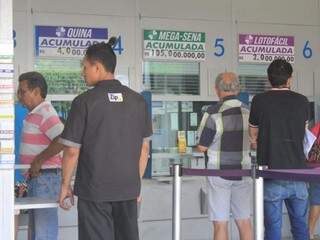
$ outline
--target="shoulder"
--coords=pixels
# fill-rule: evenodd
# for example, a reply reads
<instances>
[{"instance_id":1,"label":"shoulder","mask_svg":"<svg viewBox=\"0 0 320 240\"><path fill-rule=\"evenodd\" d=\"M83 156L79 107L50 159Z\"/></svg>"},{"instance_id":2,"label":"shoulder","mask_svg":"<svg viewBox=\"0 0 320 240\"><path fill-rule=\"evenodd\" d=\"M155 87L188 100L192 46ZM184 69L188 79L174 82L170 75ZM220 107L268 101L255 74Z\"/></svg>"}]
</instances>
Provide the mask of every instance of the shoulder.
<instances>
[{"instance_id":1,"label":"shoulder","mask_svg":"<svg viewBox=\"0 0 320 240\"><path fill-rule=\"evenodd\" d=\"M290 92L292 96L292 97L296 98L296 99L304 102L308 102L308 101L307 97L299 93L292 91L290 91Z\"/></svg>"},{"instance_id":2,"label":"shoulder","mask_svg":"<svg viewBox=\"0 0 320 240\"><path fill-rule=\"evenodd\" d=\"M208 107L207 112L210 116L211 115L218 113L223 103L222 102L218 102L218 103L211 105Z\"/></svg>"},{"instance_id":3,"label":"shoulder","mask_svg":"<svg viewBox=\"0 0 320 240\"><path fill-rule=\"evenodd\" d=\"M250 109L249 105L246 104L241 102L240 108L244 111L245 111L249 112L250 110Z\"/></svg>"},{"instance_id":4,"label":"shoulder","mask_svg":"<svg viewBox=\"0 0 320 240\"><path fill-rule=\"evenodd\" d=\"M135 103L146 104L145 98L139 93L133 90L126 86L122 86L123 90L123 91L127 97L128 97L130 101L134 101L131 103Z\"/></svg>"},{"instance_id":5,"label":"shoulder","mask_svg":"<svg viewBox=\"0 0 320 240\"><path fill-rule=\"evenodd\" d=\"M58 116L58 115L55 109L51 103L52 102L46 101L40 108L38 112L37 110L37 114L39 114L44 118L42 119L46 119L53 116Z\"/></svg>"},{"instance_id":6,"label":"shoulder","mask_svg":"<svg viewBox=\"0 0 320 240\"><path fill-rule=\"evenodd\" d=\"M258 102L262 101L267 98L268 98L268 97L270 94L269 90L268 92L261 93L257 94L252 98L252 102Z\"/></svg>"},{"instance_id":7,"label":"shoulder","mask_svg":"<svg viewBox=\"0 0 320 240\"><path fill-rule=\"evenodd\" d=\"M73 105L78 104L85 104L83 103L87 102L90 97L91 96L92 96L94 92L92 91L95 89L90 89L86 91L75 97L72 102Z\"/></svg>"}]
</instances>

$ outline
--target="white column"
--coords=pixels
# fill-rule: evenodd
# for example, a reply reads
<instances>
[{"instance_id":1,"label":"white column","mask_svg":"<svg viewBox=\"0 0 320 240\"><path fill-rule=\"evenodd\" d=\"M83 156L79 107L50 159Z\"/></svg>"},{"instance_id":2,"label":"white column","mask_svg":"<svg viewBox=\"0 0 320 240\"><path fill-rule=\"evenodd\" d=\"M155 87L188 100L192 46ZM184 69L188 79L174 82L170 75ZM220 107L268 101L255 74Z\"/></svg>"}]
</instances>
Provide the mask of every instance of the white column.
<instances>
[{"instance_id":1,"label":"white column","mask_svg":"<svg viewBox=\"0 0 320 240\"><path fill-rule=\"evenodd\" d=\"M14 99L13 76L13 51L12 28L13 15L12 0L0 0L0 83L1 81L0 90L0 151L0 239L10 240L14 240Z\"/></svg>"}]
</instances>

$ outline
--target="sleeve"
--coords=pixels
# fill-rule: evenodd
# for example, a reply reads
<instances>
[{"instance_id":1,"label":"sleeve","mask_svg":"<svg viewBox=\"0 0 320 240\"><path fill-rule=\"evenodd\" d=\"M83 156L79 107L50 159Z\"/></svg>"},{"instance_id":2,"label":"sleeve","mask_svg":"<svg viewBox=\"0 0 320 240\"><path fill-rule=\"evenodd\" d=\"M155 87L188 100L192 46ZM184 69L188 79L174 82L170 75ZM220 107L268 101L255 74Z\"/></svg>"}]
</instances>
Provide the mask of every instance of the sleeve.
<instances>
[{"instance_id":1,"label":"sleeve","mask_svg":"<svg viewBox=\"0 0 320 240\"><path fill-rule=\"evenodd\" d=\"M64 130L60 138L60 143L66 146L71 147L76 147L80 148L82 144L83 140L83 136L85 131L86 123L86 108L85 104L81 102L80 98L76 98L72 103L72 104Z\"/></svg>"},{"instance_id":2,"label":"sleeve","mask_svg":"<svg viewBox=\"0 0 320 240\"><path fill-rule=\"evenodd\" d=\"M206 115L205 113L201 122L205 122L205 123L202 129L199 129L199 136L198 145L204 146L205 147L209 147L213 141L214 138L216 133L216 125L214 120L211 115L210 116L207 112ZM201 128L201 124L200 127L198 128Z\"/></svg>"},{"instance_id":3,"label":"sleeve","mask_svg":"<svg viewBox=\"0 0 320 240\"><path fill-rule=\"evenodd\" d=\"M148 110L147 104L144 100L144 116L143 123L144 121L143 130L143 134L142 134L144 139L147 140L151 137L153 133L152 124L151 115Z\"/></svg>"},{"instance_id":4,"label":"sleeve","mask_svg":"<svg viewBox=\"0 0 320 240\"><path fill-rule=\"evenodd\" d=\"M50 116L46 119L44 121L40 126L40 129L51 141L62 133L64 127L58 115L56 114L52 114L54 115Z\"/></svg>"},{"instance_id":5,"label":"sleeve","mask_svg":"<svg viewBox=\"0 0 320 240\"><path fill-rule=\"evenodd\" d=\"M257 98L255 97L252 99L250 112L249 119L249 126L252 127L258 127L259 125L259 112L260 110L258 106Z\"/></svg>"}]
</instances>

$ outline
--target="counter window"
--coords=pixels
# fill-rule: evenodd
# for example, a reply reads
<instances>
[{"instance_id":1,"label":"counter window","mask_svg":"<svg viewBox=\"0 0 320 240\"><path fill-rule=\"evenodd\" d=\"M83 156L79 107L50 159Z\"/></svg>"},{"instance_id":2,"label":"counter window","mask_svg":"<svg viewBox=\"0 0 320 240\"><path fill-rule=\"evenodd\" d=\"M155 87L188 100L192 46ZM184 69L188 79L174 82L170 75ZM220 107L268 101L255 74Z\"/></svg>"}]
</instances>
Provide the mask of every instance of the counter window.
<instances>
[{"instance_id":1,"label":"counter window","mask_svg":"<svg viewBox=\"0 0 320 240\"><path fill-rule=\"evenodd\" d=\"M150 91L155 94L169 94L178 95L182 94L191 95L200 95L200 63L192 62L161 62L150 61L144 62L143 71L143 82L145 89Z\"/></svg>"},{"instance_id":2,"label":"counter window","mask_svg":"<svg viewBox=\"0 0 320 240\"><path fill-rule=\"evenodd\" d=\"M35 58L35 64L34 69L39 72L43 74L47 82L48 86L48 94L51 95L58 94L56 95L71 94L79 94L87 89L85 82L81 76L81 72L80 61L79 59L57 59Z\"/></svg>"}]
</instances>

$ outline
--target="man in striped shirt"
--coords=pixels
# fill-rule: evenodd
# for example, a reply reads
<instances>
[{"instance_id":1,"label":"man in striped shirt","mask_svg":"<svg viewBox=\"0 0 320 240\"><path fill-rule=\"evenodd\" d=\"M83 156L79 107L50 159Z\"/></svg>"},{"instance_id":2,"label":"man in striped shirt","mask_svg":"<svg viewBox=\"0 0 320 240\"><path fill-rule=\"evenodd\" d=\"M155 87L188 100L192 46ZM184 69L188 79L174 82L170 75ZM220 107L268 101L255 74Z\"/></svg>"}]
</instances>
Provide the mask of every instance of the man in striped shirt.
<instances>
[{"instance_id":1,"label":"man in striped shirt","mask_svg":"<svg viewBox=\"0 0 320 240\"><path fill-rule=\"evenodd\" d=\"M209 107L204 115L199 128L199 132L198 149L202 152L207 152L209 157L208 166L209 169L235 169L250 168L251 162L249 156L249 143L248 130L249 108L236 98L240 90L240 84L237 75L228 71L217 76L215 85L217 94L220 99L218 103ZM250 220L251 207L251 182L249 178L212 177L208 177L208 202L209 220L213 222L214 232L214 240L228 239L228 223L231 211L239 230L240 239L252 240L252 232Z\"/></svg>"},{"instance_id":2,"label":"man in striped shirt","mask_svg":"<svg viewBox=\"0 0 320 240\"><path fill-rule=\"evenodd\" d=\"M24 121L22 132L20 150L20 160L22 164L31 164L30 168L27 174L28 182L28 196L33 197L51 199L58 199L59 190L61 179L61 157L59 154L63 147L58 141L59 136L63 130L63 126L57 113L50 102L45 101L47 93L47 85L43 76L37 72L28 72L19 76L18 99L29 111ZM35 239L58 240L58 220L57 209L52 208L50 209L36 209L31 211L29 221L30 231L32 235L31 239Z\"/></svg>"}]
</instances>

